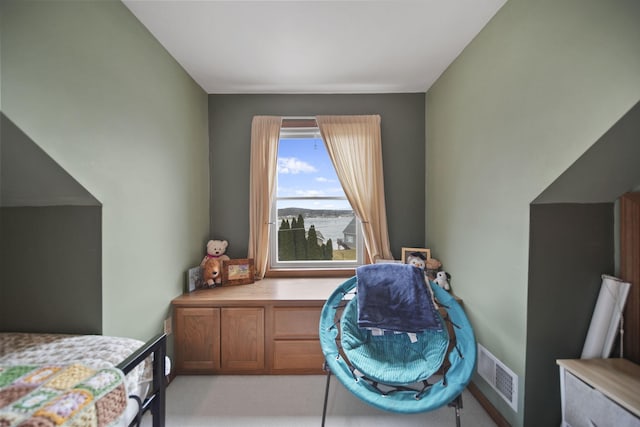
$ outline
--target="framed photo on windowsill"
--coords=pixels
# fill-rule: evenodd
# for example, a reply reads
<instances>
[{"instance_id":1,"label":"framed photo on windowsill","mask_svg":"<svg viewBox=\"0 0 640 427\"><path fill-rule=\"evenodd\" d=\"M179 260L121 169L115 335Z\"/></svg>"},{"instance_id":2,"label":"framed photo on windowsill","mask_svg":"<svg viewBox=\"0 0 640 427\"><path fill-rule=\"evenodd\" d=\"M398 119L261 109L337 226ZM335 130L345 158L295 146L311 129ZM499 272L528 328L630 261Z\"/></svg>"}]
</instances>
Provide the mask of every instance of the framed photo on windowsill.
<instances>
[{"instance_id":1,"label":"framed photo on windowsill","mask_svg":"<svg viewBox=\"0 0 640 427\"><path fill-rule=\"evenodd\" d=\"M255 272L254 261L253 259L233 259L229 260L224 260L222 264L222 286L226 286L248 284L254 283Z\"/></svg>"},{"instance_id":2,"label":"framed photo on windowsill","mask_svg":"<svg viewBox=\"0 0 640 427\"><path fill-rule=\"evenodd\" d=\"M425 261L430 259L431 258L430 253L430 249L422 248L411 248L403 247L402 250L402 262L406 264L408 256L409 256L414 253L420 253L424 255L425 259Z\"/></svg>"}]
</instances>

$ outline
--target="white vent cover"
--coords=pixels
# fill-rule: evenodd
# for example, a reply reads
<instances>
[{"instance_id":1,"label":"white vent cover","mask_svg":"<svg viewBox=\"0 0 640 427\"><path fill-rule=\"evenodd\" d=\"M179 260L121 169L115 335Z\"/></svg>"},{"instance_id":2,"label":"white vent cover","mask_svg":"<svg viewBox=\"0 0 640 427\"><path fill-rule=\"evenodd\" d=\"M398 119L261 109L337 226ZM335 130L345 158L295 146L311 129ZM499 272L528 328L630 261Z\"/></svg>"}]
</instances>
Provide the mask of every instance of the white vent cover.
<instances>
[{"instance_id":1,"label":"white vent cover","mask_svg":"<svg viewBox=\"0 0 640 427\"><path fill-rule=\"evenodd\" d=\"M478 349L477 370L480 376L488 382L511 407L514 411L518 412L518 378L514 373L485 348L478 343Z\"/></svg>"}]
</instances>

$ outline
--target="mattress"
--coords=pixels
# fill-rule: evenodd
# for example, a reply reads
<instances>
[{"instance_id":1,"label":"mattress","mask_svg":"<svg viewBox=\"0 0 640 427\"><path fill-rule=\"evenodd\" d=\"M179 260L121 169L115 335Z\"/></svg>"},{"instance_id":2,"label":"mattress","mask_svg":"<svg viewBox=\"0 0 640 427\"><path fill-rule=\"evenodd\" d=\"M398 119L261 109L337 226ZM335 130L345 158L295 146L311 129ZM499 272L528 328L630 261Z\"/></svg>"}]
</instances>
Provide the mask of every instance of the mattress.
<instances>
[{"instance_id":1,"label":"mattress","mask_svg":"<svg viewBox=\"0 0 640 427\"><path fill-rule=\"evenodd\" d=\"M50 334L14 333L0 333L0 365L4 366L27 365L39 365L54 364L65 365L77 363L96 369L114 367L146 343L135 339L95 335L72 335ZM141 363L125 376L124 384L128 395L135 395L144 399L152 380L152 363L148 358L145 363ZM138 412L138 403L133 399L129 399L125 413L120 422L115 426L127 426Z\"/></svg>"}]
</instances>

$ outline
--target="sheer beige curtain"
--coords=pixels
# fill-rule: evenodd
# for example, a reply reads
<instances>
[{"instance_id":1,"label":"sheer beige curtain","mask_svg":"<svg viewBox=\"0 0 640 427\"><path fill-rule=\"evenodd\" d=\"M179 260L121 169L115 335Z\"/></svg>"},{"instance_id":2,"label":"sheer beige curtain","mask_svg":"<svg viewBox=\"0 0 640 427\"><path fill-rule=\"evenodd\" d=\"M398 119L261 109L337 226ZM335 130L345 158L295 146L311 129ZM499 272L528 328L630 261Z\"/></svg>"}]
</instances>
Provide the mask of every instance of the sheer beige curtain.
<instances>
[{"instance_id":1,"label":"sheer beige curtain","mask_svg":"<svg viewBox=\"0 0 640 427\"><path fill-rule=\"evenodd\" d=\"M282 119L274 116L255 116L252 121L251 142L250 177L250 226L248 252L248 257L254 259L256 279L263 279L267 268L269 247L269 234L270 230L269 221L271 202L275 186L278 144Z\"/></svg>"},{"instance_id":2,"label":"sheer beige curtain","mask_svg":"<svg viewBox=\"0 0 640 427\"><path fill-rule=\"evenodd\" d=\"M388 234L384 192L380 123L380 115L370 115L366 116L316 116L317 122L328 151L348 200L361 221L365 245L371 260L381 259L392 259Z\"/></svg>"}]
</instances>

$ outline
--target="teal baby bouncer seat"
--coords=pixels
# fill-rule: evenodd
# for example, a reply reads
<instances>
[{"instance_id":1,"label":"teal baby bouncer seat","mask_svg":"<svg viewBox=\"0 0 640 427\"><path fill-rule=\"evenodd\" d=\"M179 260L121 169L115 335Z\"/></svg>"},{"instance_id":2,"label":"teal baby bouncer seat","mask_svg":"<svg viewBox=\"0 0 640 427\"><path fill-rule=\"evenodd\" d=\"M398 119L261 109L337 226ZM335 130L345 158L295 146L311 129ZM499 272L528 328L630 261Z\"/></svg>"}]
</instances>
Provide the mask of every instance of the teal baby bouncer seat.
<instances>
[{"instance_id":1,"label":"teal baby bouncer seat","mask_svg":"<svg viewBox=\"0 0 640 427\"><path fill-rule=\"evenodd\" d=\"M456 425L460 427L461 394L471 380L476 365L476 342L473 330L461 306L451 294L425 278L423 270L406 264L374 264L357 268L357 274L340 285L325 302L320 316L319 333L327 374L322 421L325 425L331 374L335 376L347 390L365 402L382 410L407 414L431 411L446 405L454 408Z\"/></svg>"}]
</instances>

